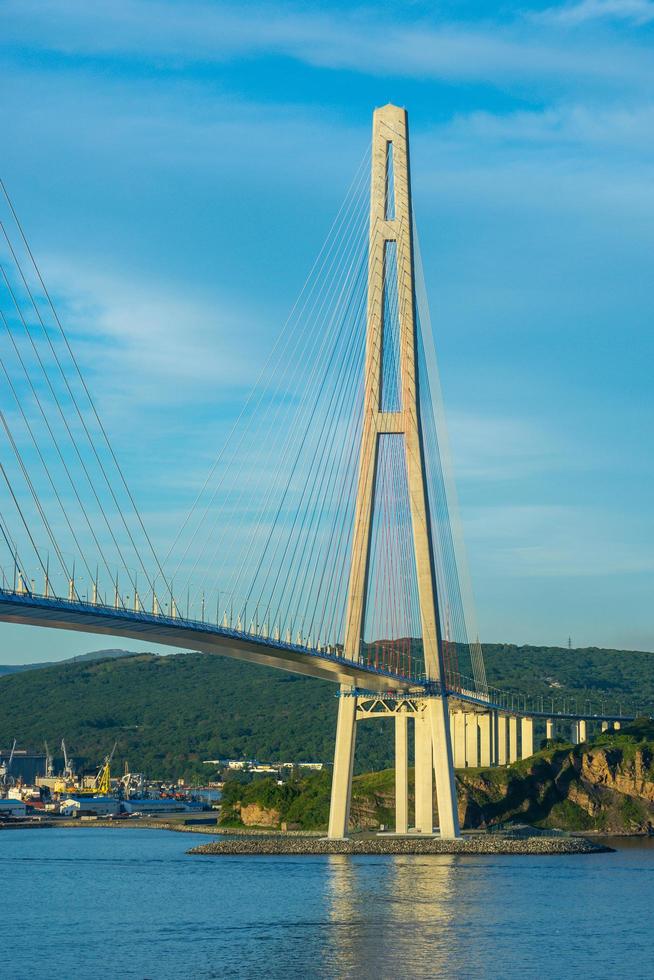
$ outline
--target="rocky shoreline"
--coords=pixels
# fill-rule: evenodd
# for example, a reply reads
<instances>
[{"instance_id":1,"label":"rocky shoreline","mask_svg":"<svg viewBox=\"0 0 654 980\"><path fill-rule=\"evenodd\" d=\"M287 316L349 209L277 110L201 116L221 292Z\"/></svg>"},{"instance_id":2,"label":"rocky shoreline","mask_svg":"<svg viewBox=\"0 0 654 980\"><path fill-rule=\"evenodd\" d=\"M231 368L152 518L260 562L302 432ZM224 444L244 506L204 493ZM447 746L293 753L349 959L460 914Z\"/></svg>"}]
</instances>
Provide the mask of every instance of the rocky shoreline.
<instances>
[{"instance_id":1,"label":"rocky shoreline","mask_svg":"<svg viewBox=\"0 0 654 980\"><path fill-rule=\"evenodd\" d=\"M473 835L454 840L443 840L439 838L413 837L374 836L341 840L329 840L323 837L298 835L292 837L284 835L225 837L190 849L187 853L197 855L319 855L339 854L392 855L453 854L468 855L558 855L607 853L614 851L610 847L583 837L542 836L513 837L498 835Z\"/></svg>"}]
</instances>

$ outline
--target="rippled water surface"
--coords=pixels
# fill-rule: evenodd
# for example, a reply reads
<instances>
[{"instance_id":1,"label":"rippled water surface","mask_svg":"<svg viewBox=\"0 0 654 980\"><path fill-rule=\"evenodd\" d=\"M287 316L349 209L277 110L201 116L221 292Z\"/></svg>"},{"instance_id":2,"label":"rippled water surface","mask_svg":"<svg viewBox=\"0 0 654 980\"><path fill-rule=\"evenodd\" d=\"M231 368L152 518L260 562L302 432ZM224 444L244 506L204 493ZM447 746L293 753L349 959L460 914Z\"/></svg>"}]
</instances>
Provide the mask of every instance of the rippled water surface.
<instances>
[{"instance_id":1,"label":"rippled water surface","mask_svg":"<svg viewBox=\"0 0 654 980\"><path fill-rule=\"evenodd\" d=\"M14 980L48 977L67 978L355 977L567 978L654 977L654 841L618 841L616 854L572 857L189 857L184 851L204 837L131 828L83 828L0 832L1 918L5 936L0 976Z\"/></svg>"}]
</instances>

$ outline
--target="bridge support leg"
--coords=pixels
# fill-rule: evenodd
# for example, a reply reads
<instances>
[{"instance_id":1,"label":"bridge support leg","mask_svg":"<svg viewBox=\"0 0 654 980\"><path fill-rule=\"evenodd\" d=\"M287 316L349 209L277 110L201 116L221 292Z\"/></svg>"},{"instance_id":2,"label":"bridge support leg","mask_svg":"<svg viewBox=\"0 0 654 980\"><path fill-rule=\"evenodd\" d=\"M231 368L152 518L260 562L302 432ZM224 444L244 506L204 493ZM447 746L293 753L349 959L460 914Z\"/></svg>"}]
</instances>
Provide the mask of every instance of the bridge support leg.
<instances>
[{"instance_id":1,"label":"bridge support leg","mask_svg":"<svg viewBox=\"0 0 654 980\"><path fill-rule=\"evenodd\" d=\"M554 740L555 736L555 727L553 719L546 719L546 737L548 741Z\"/></svg>"},{"instance_id":2,"label":"bridge support leg","mask_svg":"<svg viewBox=\"0 0 654 980\"><path fill-rule=\"evenodd\" d=\"M454 757L454 764L456 768L465 768L466 764L466 746L465 715L463 711L456 711L453 716L454 720L455 736L453 749Z\"/></svg>"},{"instance_id":3,"label":"bridge support leg","mask_svg":"<svg viewBox=\"0 0 654 980\"><path fill-rule=\"evenodd\" d=\"M609 722L607 721L602 721L601 724L601 731L604 732L608 730L609 728Z\"/></svg>"},{"instance_id":4,"label":"bridge support leg","mask_svg":"<svg viewBox=\"0 0 654 980\"><path fill-rule=\"evenodd\" d=\"M435 778L440 836L444 839L453 839L460 836L456 788L449 728L447 702L445 698L431 698L427 704L427 713L433 750L433 761Z\"/></svg>"},{"instance_id":5,"label":"bridge support leg","mask_svg":"<svg viewBox=\"0 0 654 980\"><path fill-rule=\"evenodd\" d=\"M495 709L491 714L491 765L496 767L499 763L499 712Z\"/></svg>"},{"instance_id":6,"label":"bridge support leg","mask_svg":"<svg viewBox=\"0 0 654 980\"><path fill-rule=\"evenodd\" d=\"M397 834L406 834L408 830L408 715L404 713L395 713L395 829Z\"/></svg>"},{"instance_id":7,"label":"bridge support leg","mask_svg":"<svg viewBox=\"0 0 654 980\"><path fill-rule=\"evenodd\" d=\"M506 715L498 713L498 765L505 766L508 761L508 739L507 728L508 720Z\"/></svg>"},{"instance_id":8,"label":"bridge support leg","mask_svg":"<svg viewBox=\"0 0 654 980\"><path fill-rule=\"evenodd\" d=\"M518 740L517 717L512 715L509 718L509 762L512 763L516 762L518 758Z\"/></svg>"},{"instance_id":9,"label":"bridge support leg","mask_svg":"<svg viewBox=\"0 0 654 980\"><path fill-rule=\"evenodd\" d=\"M490 713L485 713L478 716L478 723L480 739L480 753L479 766L486 768L491 767L492 725L492 717Z\"/></svg>"},{"instance_id":10,"label":"bridge support leg","mask_svg":"<svg viewBox=\"0 0 654 980\"><path fill-rule=\"evenodd\" d=\"M466 731L466 760L467 766L475 768L479 766L478 731L477 716L473 713L466 713L465 717Z\"/></svg>"},{"instance_id":11,"label":"bridge support leg","mask_svg":"<svg viewBox=\"0 0 654 980\"><path fill-rule=\"evenodd\" d=\"M340 696L339 703L331 794L328 834L329 839L339 839L347 836L349 819L356 730L356 715L357 699L353 696ZM341 687L341 693L348 691L348 687Z\"/></svg>"},{"instance_id":12,"label":"bridge support leg","mask_svg":"<svg viewBox=\"0 0 654 980\"><path fill-rule=\"evenodd\" d=\"M578 723L579 742L584 744L587 740L587 723L585 719L581 719Z\"/></svg>"},{"instance_id":13,"label":"bridge support leg","mask_svg":"<svg viewBox=\"0 0 654 980\"><path fill-rule=\"evenodd\" d=\"M416 832L430 835L433 831L433 787L432 770L433 764L432 737L426 708L415 715L415 816Z\"/></svg>"},{"instance_id":14,"label":"bridge support leg","mask_svg":"<svg viewBox=\"0 0 654 980\"><path fill-rule=\"evenodd\" d=\"M534 740L533 729L534 727L533 718L522 717L521 722L521 758L525 759L534 754Z\"/></svg>"},{"instance_id":15,"label":"bridge support leg","mask_svg":"<svg viewBox=\"0 0 654 980\"><path fill-rule=\"evenodd\" d=\"M580 739L579 736L579 726L577 721L573 721L571 724L571 741L573 745L579 744Z\"/></svg>"}]
</instances>

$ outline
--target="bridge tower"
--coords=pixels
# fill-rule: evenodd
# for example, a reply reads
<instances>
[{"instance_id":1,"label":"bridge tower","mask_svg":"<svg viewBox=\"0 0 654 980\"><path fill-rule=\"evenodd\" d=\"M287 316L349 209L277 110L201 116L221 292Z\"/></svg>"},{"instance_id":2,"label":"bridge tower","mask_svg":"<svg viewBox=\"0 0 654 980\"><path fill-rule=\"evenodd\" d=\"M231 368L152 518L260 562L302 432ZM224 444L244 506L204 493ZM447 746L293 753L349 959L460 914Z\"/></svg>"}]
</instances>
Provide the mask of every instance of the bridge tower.
<instances>
[{"instance_id":1,"label":"bridge tower","mask_svg":"<svg viewBox=\"0 0 654 980\"><path fill-rule=\"evenodd\" d=\"M423 833L433 833L432 771L435 777L441 837L458 837L459 829L439 615L423 441L418 396L417 335L407 111L389 104L373 112L364 410L344 641L346 656L358 661L363 634L370 559L377 464L381 440L388 435L400 436L403 441L426 673L433 684L434 696L425 699L416 720L416 829ZM357 693L343 686L339 702L329 826L329 838L347 837L351 794L357 711ZM385 277L396 273L399 323L398 392L391 406L383 392L384 310ZM396 746L406 753L406 732L396 731ZM406 759L396 759L398 771L406 771ZM407 717L399 714L394 723L405 727ZM395 250L395 262L389 261L389 249Z\"/></svg>"}]
</instances>

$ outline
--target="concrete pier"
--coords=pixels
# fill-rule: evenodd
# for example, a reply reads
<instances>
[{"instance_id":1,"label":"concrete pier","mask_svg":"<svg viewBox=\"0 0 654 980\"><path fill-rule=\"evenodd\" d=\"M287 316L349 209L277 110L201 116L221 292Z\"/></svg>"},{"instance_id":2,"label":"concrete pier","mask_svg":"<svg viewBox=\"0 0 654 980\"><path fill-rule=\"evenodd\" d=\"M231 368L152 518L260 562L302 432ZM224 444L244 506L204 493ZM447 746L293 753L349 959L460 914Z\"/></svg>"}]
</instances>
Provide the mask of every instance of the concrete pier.
<instances>
[{"instance_id":1,"label":"concrete pier","mask_svg":"<svg viewBox=\"0 0 654 980\"><path fill-rule=\"evenodd\" d=\"M409 825L408 802L408 714L398 712L395 716L395 795L396 802L395 817L395 829L398 834L407 834Z\"/></svg>"},{"instance_id":2,"label":"concrete pier","mask_svg":"<svg viewBox=\"0 0 654 980\"><path fill-rule=\"evenodd\" d=\"M466 763L468 767L479 767L479 762L478 731L477 717L475 713L465 713L466 742Z\"/></svg>"},{"instance_id":3,"label":"concrete pier","mask_svg":"<svg viewBox=\"0 0 654 980\"><path fill-rule=\"evenodd\" d=\"M428 718L425 711L415 714L415 823L416 831L420 833L429 834L433 832L433 764L431 735Z\"/></svg>"},{"instance_id":4,"label":"concrete pier","mask_svg":"<svg viewBox=\"0 0 654 980\"><path fill-rule=\"evenodd\" d=\"M509 762L512 763L518 761L518 735L517 718L511 715L509 718Z\"/></svg>"},{"instance_id":5,"label":"concrete pier","mask_svg":"<svg viewBox=\"0 0 654 980\"><path fill-rule=\"evenodd\" d=\"M509 758L508 743L508 717L498 712L498 765L503 766L507 764Z\"/></svg>"},{"instance_id":6,"label":"concrete pier","mask_svg":"<svg viewBox=\"0 0 654 980\"><path fill-rule=\"evenodd\" d=\"M532 718L523 717L521 720L521 758L524 759L529 757L534 754L534 732L533 734L534 724Z\"/></svg>"},{"instance_id":7,"label":"concrete pier","mask_svg":"<svg viewBox=\"0 0 654 980\"><path fill-rule=\"evenodd\" d=\"M330 838L342 838L347 836L348 830L356 730L356 713L357 699L353 696L346 696L347 688L342 686L339 702L330 810L328 833Z\"/></svg>"},{"instance_id":8,"label":"concrete pier","mask_svg":"<svg viewBox=\"0 0 654 980\"><path fill-rule=\"evenodd\" d=\"M546 719L546 739L549 741L554 740L556 736L554 720L550 719Z\"/></svg>"},{"instance_id":9,"label":"concrete pier","mask_svg":"<svg viewBox=\"0 0 654 980\"><path fill-rule=\"evenodd\" d=\"M491 720L492 730L491 734L492 740L492 765L499 765L499 712L495 709L491 714Z\"/></svg>"},{"instance_id":10,"label":"concrete pier","mask_svg":"<svg viewBox=\"0 0 654 980\"><path fill-rule=\"evenodd\" d=\"M579 743L584 743L588 740L587 731L587 723L585 719L580 719L578 723L578 735Z\"/></svg>"},{"instance_id":11,"label":"concrete pier","mask_svg":"<svg viewBox=\"0 0 654 980\"><path fill-rule=\"evenodd\" d=\"M490 767L492 763L492 718L490 713L485 713L477 716L477 720L480 740L480 754L479 763L481 767Z\"/></svg>"},{"instance_id":12,"label":"concrete pier","mask_svg":"<svg viewBox=\"0 0 654 980\"><path fill-rule=\"evenodd\" d=\"M466 732L465 713L461 711L453 713L455 734L454 745L454 764L455 768L465 768L466 764Z\"/></svg>"}]
</instances>

